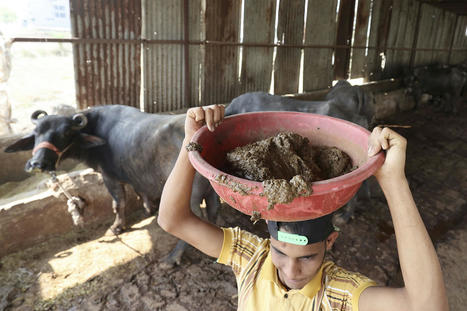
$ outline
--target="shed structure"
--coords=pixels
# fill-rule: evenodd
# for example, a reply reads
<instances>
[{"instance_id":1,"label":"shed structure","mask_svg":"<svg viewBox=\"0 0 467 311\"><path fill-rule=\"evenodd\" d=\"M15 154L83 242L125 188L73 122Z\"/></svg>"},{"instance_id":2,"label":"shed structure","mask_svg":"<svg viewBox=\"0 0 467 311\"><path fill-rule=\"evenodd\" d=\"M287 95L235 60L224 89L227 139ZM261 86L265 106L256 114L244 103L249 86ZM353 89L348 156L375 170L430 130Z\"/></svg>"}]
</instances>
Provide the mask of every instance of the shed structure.
<instances>
[{"instance_id":1,"label":"shed structure","mask_svg":"<svg viewBox=\"0 0 467 311\"><path fill-rule=\"evenodd\" d=\"M77 100L79 108L110 104L130 105L151 113L182 110L190 107L218 103L227 103L240 94L251 91L263 91L281 95L303 93L330 88L333 80L361 78L365 81L376 81L391 78L400 78L413 67L437 63L443 65L461 64L467 61L467 2L458 0L331 0L327 1L309 0L114 0L70 0L72 27L72 39L49 38L29 40L41 42L72 42L73 46ZM29 38L15 38L14 41L28 41Z\"/></svg>"}]
</instances>

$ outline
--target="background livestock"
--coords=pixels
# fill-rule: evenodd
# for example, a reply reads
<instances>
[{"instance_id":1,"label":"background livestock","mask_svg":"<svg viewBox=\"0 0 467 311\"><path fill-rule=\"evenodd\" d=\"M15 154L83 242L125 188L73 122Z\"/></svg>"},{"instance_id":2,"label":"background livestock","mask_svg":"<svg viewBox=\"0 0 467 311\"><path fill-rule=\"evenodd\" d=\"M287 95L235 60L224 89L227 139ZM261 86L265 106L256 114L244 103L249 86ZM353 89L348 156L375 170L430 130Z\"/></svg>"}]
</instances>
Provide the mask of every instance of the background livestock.
<instances>
[{"instance_id":1,"label":"background livestock","mask_svg":"<svg viewBox=\"0 0 467 311\"><path fill-rule=\"evenodd\" d=\"M298 100L291 97L274 95L261 92L253 92L243 94L233 99L226 109L226 115L258 111L292 111L314 113L331 116L353 122L368 129L374 118L374 105L370 97L358 86L352 86L349 82L341 80L337 82L335 86L331 88L324 101L312 101Z\"/></svg>"},{"instance_id":2,"label":"background livestock","mask_svg":"<svg viewBox=\"0 0 467 311\"><path fill-rule=\"evenodd\" d=\"M463 100L462 95L467 83L467 70L462 66L452 66L436 64L414 68L412 73L408 75L405 79L408 92L412 94L417 104L421 104L422 100L422 95L426 94L430 96L429 102L433 104L438 111L456 113L459 105L463 104Z\"/></svg>"},{"instance_id":3,"label":"background livestock","mask_svg":"<svg viewBox=\"0 0 467 311\"><path fill-rule=\"evenodd\" d=\"M350 121L370 130L372 129L371 125L375 122L375 110L373 97L358 86L352 86L348 81L340 80L332 87L325 97L323 101L308 101L295 99L290 97L273 95L260 92L255 92L243 94L233 99L227 107L225 112L227 116L242 113L261 111L292 111L321 114ZM353 216L356 205L362 201L368 199L370 195L368 182L364 181L362 186L354 197L341 209L337 212L334 221L339 224L345 223Z\"/></svg>"}]
</instances>

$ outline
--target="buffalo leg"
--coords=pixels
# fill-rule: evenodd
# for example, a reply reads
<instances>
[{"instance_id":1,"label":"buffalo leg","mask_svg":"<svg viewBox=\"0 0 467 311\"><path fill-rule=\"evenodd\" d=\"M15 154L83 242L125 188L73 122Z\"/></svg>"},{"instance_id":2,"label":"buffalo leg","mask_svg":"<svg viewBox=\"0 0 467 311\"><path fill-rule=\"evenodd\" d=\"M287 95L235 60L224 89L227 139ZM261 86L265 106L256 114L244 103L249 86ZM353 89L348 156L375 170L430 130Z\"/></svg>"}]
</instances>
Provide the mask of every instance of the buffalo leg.
<instances>
[{"instance_id":1,"label":"buffalo leg","mask_svg":"<svg viewBox=\"0 0 467 311\"><path fill-rule=\"evenodd\" d=\"M176 265L180 265L182 258L183 254L188 246L188 244L180 239L174 248L164 259L164 263L171 267ZM192 210L194 214L200 218L204 218L202 210L200 206L203 198L198 196L195 190L194 193L192 193L190 205Z\"/></svg>"},{"instance_id":2,"label":"buffalo leg","mask_svg":"<svg viewBox=\"0 0 467 311\"><path fill-rule=\"evenodd\" d=\"M217 219L217 215L218 215L221 204L218 196L215 192L214 189L211 188L208 194L205 198L206 201L207 217L210 222L215 224Z\"/></svg>"},{"instance_id":3,"label":"buffalo leg","mask_svg":"<svg viewBox=\"0 0 467 311\"><path fill-rule=\"evenodd\" d=\"M417 89L414 90L413 95L415 103L415 108L417 108L421 107L422 101L422 91L417 88Z\"/></svg>"},{"instance_id":4,"label":"buffalo leg","mask_svg":"<svg viewBox=\"0 0 467 311\"><path fill-rule=\"evenodd\" d=\"M220 204L218 197L207 179L196 174L194 179L191 197L190 200L190 207L194 214L201 218L206 218L200 206L204 198L206 202L207 216L209 221L215 222ZM164 259L165 263L170 266L179 265L181 262L182 257L188 245L186 242L180 240L175 247Z\"/></svg>"},{"instance_id":5,"label":"buffalo leg","mask_svg":"<svg viewBox=\"0 0 467 311\"><path fill-rule=\"evenodd\" d=\"M367 200L371 197L369 188L368 181L364 180L360 188L355 195L351 199L348 203L335 213L334 221L337 226L342 225L347 223L354 215L357 206L362 203L363 200Z\"/></svg>"},{"instance_id":6,"label":"buffalo leg","mask_svg":"<svg viewBox=\"0 0 467 311\"><path fill-rule=\"evenodd\" d=\"M434 111L439 112L443 111L443 107L445 102L445 100L443 96L433 96L430 102L432 102L431 103L433 107Z\"/></svg>"},{"instance_id":7,"label":"buffalo leg","mask_svg":"<svg viewBox=\"0 0 467 311\"><path fill-rule=\"evenodd\" d=\"M147 215L152 215L153 211L155 211L155 204L146 196L148 195L138 193L138 194L143 201L143 206L145 211Z\"/></svg>"},{"instance_id":8,"label":"buffalo leg","mask_svg":"<svg viewBox=\"0 0 467 311\"><path fill-rule=\"evenodd\" d=\"M445 102L443 106L443 112L450 113L457 113L456 104L457 99L455 95L456 94L452 95L448 93L444 95L444 100Z\"/></svg>"},{"instance_id":9,"label":"buffalo leg","mask_svg":"<svg viewBox=\"0 0 467 311\"><path fill-rule=\"evenodd\" d=\"M112 197L112 205L113 211L116 216L114 222L110 228L114 234L119 234L125 230L126 222L125 214L126 200L126 194L125 189L123 184L109 177L103 173L103 177L104 183L109 192Z\"/></svg>"},{"instance_id":10,"label":"buffalo leg","mask_svg":"<svg viewBox=\"0 0 467 311\"><path fill-rule=\"evenodd\" d=\"M169 267L173 267L181 264L182 257L188 245L185 241L181 240L179 240L174 248L164 259L165 265L166 263Z\"/></svg>"},{"instance_id":11,"label":"buffalo leg","mask_svg":"<svg viewBox=\"0 0 467 311\"><path fill-rule=\"evenodd\" d=\"M164 260L165 263L171 267L176 265L180 265L183 255L188 245L187 243L180 239L173 250L168 254ZM210 215L214 213L216 214L211 216L215 220L220 203L213 189L211 187L213 195L208 196L204 197L205 201L206 199L206 205L208 220L212 221ZM190 205L192 210L194 214L201 218L206 218L200 206L202 202L204 196L200 196L198 192L194 190L191 199ZM217 199L217 208L214 199ZM213 212L209 211L213 210Z\"/></svg>"}]
</instances>

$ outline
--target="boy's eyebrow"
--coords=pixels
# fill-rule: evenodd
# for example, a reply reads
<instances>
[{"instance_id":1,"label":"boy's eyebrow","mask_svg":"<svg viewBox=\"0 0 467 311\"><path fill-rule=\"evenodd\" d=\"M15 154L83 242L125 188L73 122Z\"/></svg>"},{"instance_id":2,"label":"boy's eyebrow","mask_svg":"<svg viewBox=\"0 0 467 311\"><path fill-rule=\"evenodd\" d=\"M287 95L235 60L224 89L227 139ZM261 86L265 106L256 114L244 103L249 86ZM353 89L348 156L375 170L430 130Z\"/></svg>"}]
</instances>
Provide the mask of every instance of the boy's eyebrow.
<instances>
[{"instance_id":1,"label":"boy's eyebrow","mask_svg":"<svg viewBox=\"0 0 467 311\"><path fill-rule=\"evenodd\" d=\"M311 254L298 257L296 258L307 258L312 257L317 255L319 253L313 253ZM282 255L289 256L287 255L272 245L270 246L277 252Z\"/></svg>"},{"instance_id":2,"label":"boy's eyebrow","mask_svg":"<svg viewBox=\"0 0 467 311\"><path fill-rule=\"evenodd\" d=\"M286 255L278 249L272 245L270 246L277 252L282 255Z\"/></svg>"}]
</instances>

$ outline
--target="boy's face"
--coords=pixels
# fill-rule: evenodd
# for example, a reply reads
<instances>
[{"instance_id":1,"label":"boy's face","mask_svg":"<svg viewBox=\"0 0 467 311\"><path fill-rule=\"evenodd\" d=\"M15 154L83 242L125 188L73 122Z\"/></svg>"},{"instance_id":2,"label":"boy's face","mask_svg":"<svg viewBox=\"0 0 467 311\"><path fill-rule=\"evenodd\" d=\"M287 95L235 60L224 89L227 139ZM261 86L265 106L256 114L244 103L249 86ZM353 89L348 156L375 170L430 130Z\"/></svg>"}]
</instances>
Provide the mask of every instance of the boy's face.
<instances>
[{"instance_id":1,"label":"boy's face","mask_svg":"<svg viewBox=\"0 0 467 311\"><path fill-rule=\"evenodd\" d=\"M272 261L278 271L278 276L283 285L290 289L300 289L313 279L323 262L325 254L325 250L330 250L338 234L339 233L333 231L325 241L315 243L307 245L297 245L279 241L271 237L271 255Z\"/></svg>"}]
</instances>

